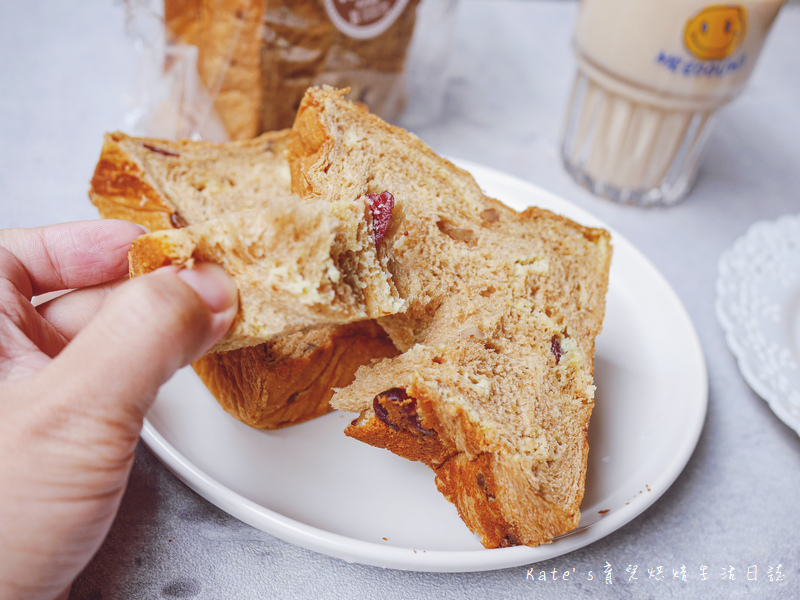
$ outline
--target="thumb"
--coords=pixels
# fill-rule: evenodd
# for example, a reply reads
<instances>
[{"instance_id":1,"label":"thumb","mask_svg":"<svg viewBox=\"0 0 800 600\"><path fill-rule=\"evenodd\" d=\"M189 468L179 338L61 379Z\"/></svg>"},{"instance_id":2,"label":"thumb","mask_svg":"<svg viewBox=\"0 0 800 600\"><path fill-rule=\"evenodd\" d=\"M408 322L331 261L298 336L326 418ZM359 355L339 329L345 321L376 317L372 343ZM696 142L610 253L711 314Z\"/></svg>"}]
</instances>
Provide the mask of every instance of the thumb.
<instances>
[{"instance_id":1,"label":"thumb","mask_svg":"<svg viewBox=\"0 0 800 600\"><path fill-rule=\"evenodd\" d=\"M127 282L113 292L95 317L49 365L50 374L68 399L80 398L86 410L92 413L108 414L100 408L121 409L143 418L159 387L177 370L200 356L228 331L238 310L237 290L234 282L220 266L212 264L200 264L189 271L167 266Z\"/></svg>"}]
</instances>

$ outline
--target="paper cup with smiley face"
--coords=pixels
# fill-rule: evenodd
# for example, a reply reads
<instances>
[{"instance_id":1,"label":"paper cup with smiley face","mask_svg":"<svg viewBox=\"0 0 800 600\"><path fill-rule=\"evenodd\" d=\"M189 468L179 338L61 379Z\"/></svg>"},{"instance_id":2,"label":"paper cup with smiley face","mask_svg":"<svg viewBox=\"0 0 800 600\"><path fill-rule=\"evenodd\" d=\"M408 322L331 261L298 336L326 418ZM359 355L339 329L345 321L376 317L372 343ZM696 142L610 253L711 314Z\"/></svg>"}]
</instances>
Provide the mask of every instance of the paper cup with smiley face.
<instances>
[{"instance_id":1,"label":"paper cup with smiley face","mask_svg":"<svg viewBox=\"0 0 800 600\"><path fill-rule=\"evenodd\" d=\"M563 136L562 157L567 169L577 181L595 193L621 202L644 205L671 205L684 198L692 186L715 112L738 94L750 76L768 32L785 0L741 0L728 4L716 4L701 0L582 0L577 21L574 44L578 70L569 103Z\"/></svg>"}]
</instances>

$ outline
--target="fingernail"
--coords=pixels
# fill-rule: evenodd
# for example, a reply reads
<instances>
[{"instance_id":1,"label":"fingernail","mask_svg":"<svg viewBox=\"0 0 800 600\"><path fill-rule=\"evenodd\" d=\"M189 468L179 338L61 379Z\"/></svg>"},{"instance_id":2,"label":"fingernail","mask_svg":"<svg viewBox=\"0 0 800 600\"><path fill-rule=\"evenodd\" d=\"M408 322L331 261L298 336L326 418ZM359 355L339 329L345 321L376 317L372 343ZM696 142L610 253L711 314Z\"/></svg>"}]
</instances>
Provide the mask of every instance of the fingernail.
<instances>
[{"instance_id":1,"label":"fingernail","mask_svg":"<svg viewBox=\"0 0 800 600\"><path fill-rule=\"evenodd\" d=\"M178 276L198 293L212 312L221 313L231 308L238 301L238 291L233 278L229 276L223 268L213 263L201 263L190 269L183 269L178 272Z\"/></svg>"}]
</instances>

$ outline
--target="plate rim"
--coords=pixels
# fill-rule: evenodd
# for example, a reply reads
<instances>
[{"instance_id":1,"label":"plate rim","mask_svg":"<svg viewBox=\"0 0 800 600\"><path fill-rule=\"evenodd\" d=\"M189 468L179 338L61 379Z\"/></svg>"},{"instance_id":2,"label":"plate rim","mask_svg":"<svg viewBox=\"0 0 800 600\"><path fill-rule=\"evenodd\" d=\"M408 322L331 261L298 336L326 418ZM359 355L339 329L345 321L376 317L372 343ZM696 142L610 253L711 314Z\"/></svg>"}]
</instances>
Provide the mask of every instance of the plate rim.
<instances>
[{"instance_id":1,"label":"plate rim","mask_svg":"<svg viewBox=\"0 0 800 600\"><path fill-rule=\"evenodd\" d=\"M490 179L521 190L532 199L560 207L555 211L585 225L607 229L611 234L616 256L621 247L644 266L669 297L670 303L679 313L691 343L691 352L696 355L696 373L697 381L695 409L692 420L667 466L649 486L651 493L635 497L622 509L614 511L587 527L577 529L558 538L552 543L534 547L519 546L508 548L465 550L426 550L383 545L349 537L300 522L256 503L228 488L202 471L175 448L146 417L141 434L142 439L161 462L184 483L207 500L232 516L268 534L300 547L351 563L409 571L430 572L476 572L523 566L554 558L584 547L605 537L629 523L648 509L669 489L688 463L697 445L706 419L708 403L708 377L706 361L696 328L683 302L663 275L641 251L600 219L564 198L520 178L468 160L447 157L457 166L470 172L481 187L484 179Z\"/></svg>"}]
</instances>

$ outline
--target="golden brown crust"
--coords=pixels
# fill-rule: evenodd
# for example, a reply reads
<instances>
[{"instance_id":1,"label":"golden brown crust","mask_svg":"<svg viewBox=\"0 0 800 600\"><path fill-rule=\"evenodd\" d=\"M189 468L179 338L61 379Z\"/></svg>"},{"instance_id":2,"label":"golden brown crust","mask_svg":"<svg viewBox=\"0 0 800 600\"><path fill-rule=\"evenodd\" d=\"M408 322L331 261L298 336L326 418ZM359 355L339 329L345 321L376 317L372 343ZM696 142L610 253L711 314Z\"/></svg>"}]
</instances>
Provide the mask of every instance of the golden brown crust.
<instances>
[{"instance_id":1,"label":"golden brown crust","mask_svg":"<svg viewBox=\"0 0 800 600\"><path fill-rule=\"evenodd\" d=\"M164 20L167 36L167 42L172 43L180 43L192 45L196 44L199 25L202 0L164 0Z\"/></svg>"},{"instance_id":2,"label":"golden brown crust","mask_svg":"<svg viewBox=\"0 0 800 600\"><path fill-rule=\"evenodd\" d=\"M574 529L580 521L580 497L566 508L549 501L525 483L526 476L517 472L519 466L513 459L489 452L481 452L474 456L457 450L456 445L447 435L435 414L433 403L422 390L409 386L415 392L415 419L408 419L408 412L391 402L381 402L386 411L380 418L374 410L367 410L345 429L345 434L365 443L388 450L409 460L422 462L434 470L437 489L455 506L461 518L480 539L485 548L494 548L518 545L537 546ZM464 419L462 427L475 438L473 450L479 450L481 432ZM585 447L584 456L588 448L587 428L583 427L581 438ZM585 470L581 470L580 488L584 485Z\"/></svg>"},{"instance_id":3,"label":"golden brown crust","mask_svg":"<svg viewBox=\"0 0 800 600\"><path fill-rule=\"evenodd\" d=\"M463 521L471 523L472 531L480 536L482 544L488 548L504 547L521 543L521 539L514 531L514 526L504 518L497 498L499 494L498 486L491 467L492 454L482 454L473 460L468 460L462 453L453 457L436 469L436 487L457 509Z\"/></svg>"},{"instance_id":4,"label":"golden brown crust","mask_svg":"<svg viewBox=\"0 0 800 600\"><path fill-rule=\"evenodd\" d=\"M256 346L225 353L207 354L193 363L194 370L226 411L243 422L255 428L274 429L306 421L331 411L329 400L335 387L343 387L351 382L358 367L372 360L396 356L398 352L386 335L374 322L365 321L334 328L326 328L309 335L302 334Z\"/></svg>"},{"instance_id":5,"label":"golden brown crust","mask_svg":"<svg viewBox=\"0 0 800 600\"><path fill-rule=\"evenodd\" d=\"M296 114L286 151L287 158L291 172L292 192L304 196L313 192L313 188L306 174L319 168L318 162L329 154L333 142L324 123L320 117L322 106L319 97L306 94Z\"/></svg>"},{"instance_id":6,"label":"golden brown crust","mask_svg":"<svg viewBox=\"0 0 800 600\"><path fill-rule=\"evenodd\" d=\"M129 271L129 276L132 278L151 272L162 267L173 263L176 253L169 243L169 238L152 238L147 236L143 236L134 240L128 253Z\"/></svg>"},{"instance_id":7,"label":"golden brown crust","mask_svg":"<svg viewBox=\"0 0 800 600\"><path fill-rule=\"evenodd\" d=\"M371 445L384 448L408 460L419 461L434 469L457 452L451 441L444 433L439 422L431 408L431 402L424 392L410 384L407 388L386 390L373 399L372 408L365 411L345 429L345 434L358 440Z\"/></svg>"},{"instance_id":8,"label":"golden brown crust","mask_svg":"<svg viewBox=\"0 0 800 600\"><path fill-rule=\"evenodd\" d=\"M577 507L571 511L549 501L541 494L535 493L528 487L520 486L521 477L516 471L518 467L506 456L486 453L470 460L463 454L456 455L436 470L436 485L440 492L455 505L461 517L481 539L484 546L490 548L524 545L534 546L549 542L556 536L572 530L579 524L580 513Z\"/></svg>"},{"instance_id":9,"label":"golden brown crust","mask_svg":"<svg viewBox=\"0 0 800 600\"><path fill-rule=\"evenodd\" d=\"M200 21L196 37L198 48L198 72L231 139L236 140L251 138L260 133L259 123L262 94L260 83L260 53L263 37L263 19L266 0L201 0Z\"/></svg>"},{"instance_id":10,"label":"golden brown crust","mask_svg":"<svg viewBox=\"0 0 800 600\"><path fill-rule=\"evenodd\" d=\"M112 133L106 135L103 147L91 183L89 197L100 213L101 217L128 220L144 226L152 231L171 228L175 219L176 209L150 181L140 164L119 146L119 141L123 134Z\"/></svg>"},{"instance_id":11,"label":"golden brown crust","mask_svg":"<svg viewBox=\"0 0 800 600\"><path fill-rule=\"evenodd\" d=\"M482 544L489 549L517 545L537 545L548 542L556 536L574 529L580 520L579 499L565 510L519 484L522 479L514 470L514 464L493 453L483 452L471 457L465 452L458 451L435 415L434 403L421 388L412 385L407 389L414 393L411 411L407 401L392 400L392 389L376 396L372 404L380 406L366 411L345 429L345 434L365 443L388 450L409 460L422 462L435 471L437 488L456 508L461 518L481 539ZM463 425L476 438L481 437L479 431L464 420ZM588 450L586 427L582 437Z\"/></svg>"}]
</instances>

